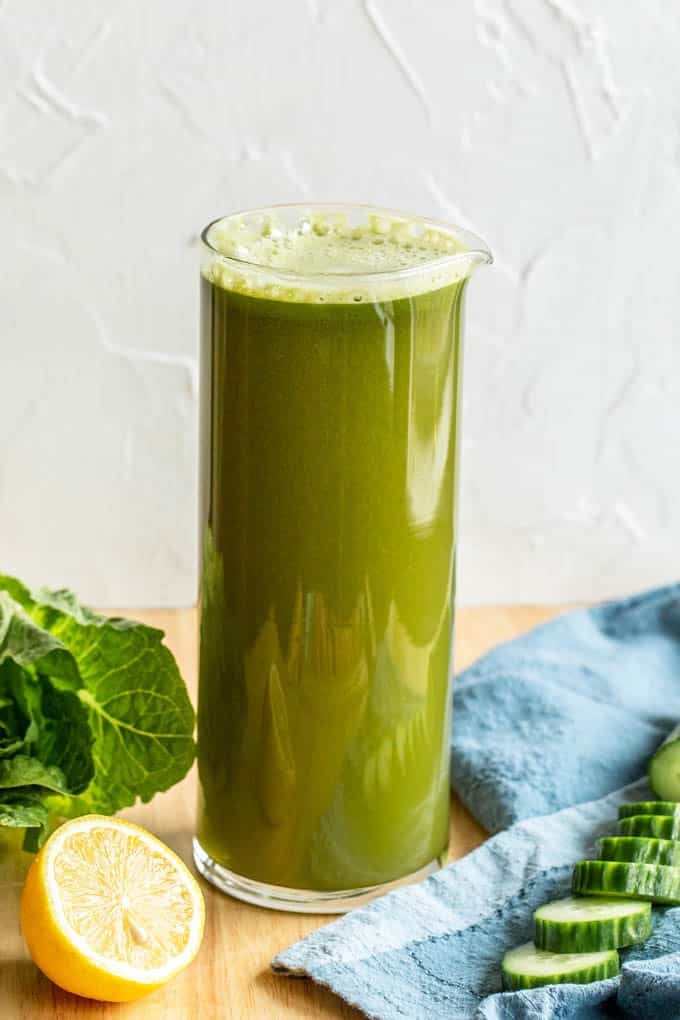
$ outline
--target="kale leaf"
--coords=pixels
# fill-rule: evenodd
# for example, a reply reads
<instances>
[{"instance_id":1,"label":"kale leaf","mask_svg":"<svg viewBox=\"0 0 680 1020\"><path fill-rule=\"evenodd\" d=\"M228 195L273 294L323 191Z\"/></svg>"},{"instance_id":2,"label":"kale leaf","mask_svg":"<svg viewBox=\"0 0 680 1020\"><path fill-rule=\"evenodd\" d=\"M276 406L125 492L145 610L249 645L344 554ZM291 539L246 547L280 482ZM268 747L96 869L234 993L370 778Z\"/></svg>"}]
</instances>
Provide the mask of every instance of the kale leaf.
<instances>
[{"instance_id":1,"label":"kale leaf","mask_svg":"<svg viewBox=\"0 0 680 1020\"><path fill-rule=\"evenodd\" d=\"M195 758L193 709L174 658L162 642L163 632L129 620L100 616L83 607L72 592L43 589L33 593L16 579L0 575L0 825L27 827L26 846L37 847L45 833L49 812L70 816L88 812L113 813L141 798L144 802L181 780Z\"/></svg>"}]
</instances>

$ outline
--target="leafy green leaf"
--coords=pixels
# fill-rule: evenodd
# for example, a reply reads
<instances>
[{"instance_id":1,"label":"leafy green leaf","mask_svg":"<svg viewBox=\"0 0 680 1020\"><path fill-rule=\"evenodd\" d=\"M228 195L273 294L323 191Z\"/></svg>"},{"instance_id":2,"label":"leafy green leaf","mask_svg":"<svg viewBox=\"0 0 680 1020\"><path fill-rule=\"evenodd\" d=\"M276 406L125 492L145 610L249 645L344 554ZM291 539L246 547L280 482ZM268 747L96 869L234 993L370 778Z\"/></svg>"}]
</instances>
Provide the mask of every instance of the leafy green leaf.
<instances>
[{"instance_id":1,"label":"leafy green leaf","mask_svg":"<svg viewBox=\"0 0 680 1020\"><path fill-rule=\"evenodd\" d=\"M78 670L73 657L56 637L34 622L21 604L13 599L6 590L0 590L0 665L9 660L20 666L39 666L40 670L49 675L62 685L68 688L77 689L80 685ZM0 579L0 589L4 579Z\"/></svg>"},{"instance_id":2,"label":"leafy green leaf","mask_svg":"<svg viewBox=\"0 0 680 1020\"><path fill-rule=\"evenodd\" d=\"M100 616L82 607L71 592L42 590L31 595L14 587L13 592L20 597L34 621L46 629L71 653L78 669L81 687L76 694L87 711L94 740L92 751L95 765L94 777L85 793L73 802L73 812L96 811L111 813L134 803L138 796L146 802L157 792L168 789L186 774L194 758L194 713L174 658L162 642L163 632L132 621ZM0 577L0 587L4 587L9 579Z\"/></svg>"},{"instance_id":3,"label":"leafy green leaf","mask_svg":"<svg viewBox=\"0 0 680 1020\"><path fill-rule=\"evenodd\" d=\"M24 748L26 741L31 735L30 719L25 707L21 693L27 671L8 658L0 666L0 758L6 757Z\"/></svg>"},{"instance_id":4,"label":"leafy green leaf","mask_svg":"<svg viewBox=\"0 0 680 1020\"><path fill-rule=\"evenodd\" d=\"M57 767L63 774L70 794L79 794L85 790L94 776L94 763L92 753L94 738L89 722L87 710L76 693L55 688L48 677L39 675L34 678L27 678L24 687L35 735L28 743L31 753L47 766Z\"/></svg>"},{"instance_id":5,"label":"leafy green leaf","mask_svg":"<svg viewBox=\"0 0 680 1020\"><path fill-rule=\"evenodd\" d=\"M195 756L193 710L173 657L161 643L156 631L141 627L130 633L124 655L116 656L117 668L104 655L97 664L84 662L83 670L84 689L79 692L80 701L87 707L95 740L93 751L95 762L95 777L87 791L75 804L77 810L112 812L133 804L137 797L147 802L159 791L168 789L186 774Z\"/></svg>"},{"instance_id":6,"label":"leafy green leaf","mask_svg":"<svg viewBox=\"0 0 680 1020\"><path fill-rule=\"evenodd\" d=\"M195 756L193 710L173 656L162 643L163 632L128 620L100 616L82 606L71 592L42 590L32 593L16 579L0 575L0 825L30 826L27 841L35 846L43 838L49 807L73 815L89 811L112 813L171 786L186 774Z\"/></svg>"},{"instance_id":7,"label":"leafy green leaf","mask_svg":"<svg viewBox=\"0 0 680 1020\"><path fill-rule=\"evenodd\" d=\"M0 799L0 826L20 828L26 828L26 833L24 837L24 849L30 852L35 852L40 846L44 840L47 830L49 815L48 807L40 799L28 795L20 796L2 795Z\"/></svg>"},{"instance_id":8,"label":"leafy green leaf","mask_svg":"<svg viewBox=\"0 0 680 1020\"><path fill-rule=\"evenodd\" d=\"M74 593L66 589L53 590L43 587L33 593L24 585L16 579L7 575L0 575L0 591L7 591L14 600L27 610L34 619L38 619L45 630L52 631L54 622L58 624L65 613L80 625L108 626L118 630L128 630L142 625L128 619L119 617L105 617L92 611L81 605Z\"/></svg>"},{"instance_id":9,"label":"leafy green leaf","mask_svg":"<svg viewBox=\"0 0 680 1020\"><path fill-rule=\"evenodd\" d=\"M13 757L0 760L0 791L9 790L25 787L37 787L57 793L65 793L69 792L64 774L61 769L54 765L45 765L36 758L23 754L18 754Z\"/></svg>"},{"instance_id":10,"label":"leafy green leaf","mask_svg":"<svg viewBox=\"0 0 680 1020\"><path fill-rule=\"evenodd\" d=\"M86 710L75 693L55 688L47 676L16 668L21 682L14 681L15 702L14 709L29 720L20 749L31 755L46 766L56 766L64 776L68 793L81 793L87 786L95 773L91 750L93 739ZM4 755L0 746L0 759Z\"/></svg>"},{"instance_id":11,"label":"leafy green leaf","mask_svg":"<svg viewBox=\"0 0 680 1020\"><path fill-rule=\"evenodd\" d=\"M16 797L6 800L0 797L0 824L15 827L41 827L47 824L48 818L48 810L44 803L39 800L28 797Z\"/></svg>"}]
</instances>

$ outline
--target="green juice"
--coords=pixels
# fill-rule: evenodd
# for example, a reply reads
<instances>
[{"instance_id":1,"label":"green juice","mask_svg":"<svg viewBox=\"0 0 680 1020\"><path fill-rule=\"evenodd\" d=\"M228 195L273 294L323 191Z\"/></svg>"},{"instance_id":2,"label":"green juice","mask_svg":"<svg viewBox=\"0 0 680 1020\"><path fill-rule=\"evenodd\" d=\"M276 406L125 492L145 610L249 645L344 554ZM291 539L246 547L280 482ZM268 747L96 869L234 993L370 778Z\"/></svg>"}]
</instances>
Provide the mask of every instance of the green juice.
<instances>
[{"instance_id":1,"label":"green juice","mask_svg":"<svg viewBox=\"0 0 680 1020\"><path fill-rule=\"evenodd\" d=\"M308 270L315 254L325 276L308 289L292 276L271 286L243 282L249 277L210 266L202 278L201 544L198 844L211 861L239 877L288 889L333 892L372 887L408 876L443 856L448 839L449 761L461 312L467 274L445 272L357 287L345 267L366 269L362 251L371 243L396 270L426 262L437 255L425 245L417 257L403 240L392 243L367 228L339 241L324 261L327 225L286 256L285 271ZM335 280L327 262L337 263L342 252L342 271Z\"/></svg>"}]
</instances>

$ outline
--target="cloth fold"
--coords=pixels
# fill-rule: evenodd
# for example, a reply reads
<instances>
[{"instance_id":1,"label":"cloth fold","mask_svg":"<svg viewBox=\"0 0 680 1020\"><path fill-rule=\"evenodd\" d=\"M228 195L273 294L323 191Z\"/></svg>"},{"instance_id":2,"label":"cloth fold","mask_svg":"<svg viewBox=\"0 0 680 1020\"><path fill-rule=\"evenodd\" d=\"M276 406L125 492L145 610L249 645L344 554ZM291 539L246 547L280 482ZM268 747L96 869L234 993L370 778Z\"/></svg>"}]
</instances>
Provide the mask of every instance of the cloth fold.
<instances>
[{"instance_id":1,"label":"cloth fold","mask_svg":"<svg viewBox=\"0 0 680 1020\"><path fill-rule=\"evenodd\" d=\"M623 976L586 986L566 985L513 993L501 993L500 962L505 950L531 937L533 909L568 892L573 862L592 855L594 840L614 827L619 802L651 797L645 781L629 782L644 773L646 761L680 716L680 588L679 584L601 607L569 614L489 653L459 677L454 696L453 783L462 800L489 831L503 830L478 849L417 886L398 890L324 927L279 955L272 964L278 973L309 976L377 1020L427 1020L545 1018L655 1017L680 1015L680 908L657 911L654 935L644 946L622 952Z\"/></svg>"},{"instance_id":2,"label":"cloth fold","mask_svg":"<svg viewBox=\"0 0 680 1020\"><path fill-rule=\"evenodd\" d=\"M593 608L569 613L491 651L458 678L454 688L452 756L452 784L466 805L489 832L496 832L524 818L551 813L566 806L599 798L645 774L647 760L680 717L680 584Z\"/></svg>"}]
</instances>

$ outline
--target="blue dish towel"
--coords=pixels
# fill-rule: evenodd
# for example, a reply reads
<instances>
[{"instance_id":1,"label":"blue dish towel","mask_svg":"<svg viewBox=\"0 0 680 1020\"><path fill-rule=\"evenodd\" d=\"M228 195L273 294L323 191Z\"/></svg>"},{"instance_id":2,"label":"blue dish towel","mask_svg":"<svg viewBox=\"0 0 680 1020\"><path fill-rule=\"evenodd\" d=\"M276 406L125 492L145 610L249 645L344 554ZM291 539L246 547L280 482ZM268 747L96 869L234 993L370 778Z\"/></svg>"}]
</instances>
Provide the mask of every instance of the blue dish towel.
<instances>
[{"instance_id":1,"label":"blue dish towel","mask_svg":"<svg viewBox=\"0 0 680 1020\"><path fill-rule=\"evenodd\" d=\"M458 678L454 696L453 785L470 810L494 836L480 848L419 885L398 890L326 926L280 954L272 963L276 973L312 977L376 1020L496 1020L633 1017L639 1020L680 1017L680 908L655 911L655 930L646 944L622 952L622 977L592 984L552 986L527 992L501 993L500 962L505 950L532 937L532 911L543 902L568 893L573 862L593 855L595 838L614 829L618 803L652 796L642 777L649 757L680 717L680 584L596 608L569 614L492 651Z\"/></svg>"}]
</instances>

